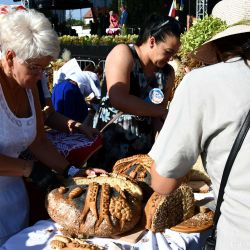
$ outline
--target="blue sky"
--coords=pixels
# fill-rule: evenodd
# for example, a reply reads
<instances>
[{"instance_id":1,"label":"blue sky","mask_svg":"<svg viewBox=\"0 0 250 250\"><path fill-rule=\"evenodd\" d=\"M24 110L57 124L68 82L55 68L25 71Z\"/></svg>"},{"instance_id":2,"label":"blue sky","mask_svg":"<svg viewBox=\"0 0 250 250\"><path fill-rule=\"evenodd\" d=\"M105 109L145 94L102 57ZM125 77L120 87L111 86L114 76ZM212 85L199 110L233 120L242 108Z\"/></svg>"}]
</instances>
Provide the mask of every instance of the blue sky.
<instances>
[{"instance_id":1,"label":"blue sky","mask_svg":"<svg viewBox=\"0 0 250 250\"><path fill-rule=\"evenodd\" d=\"M80 10L72 10L72 18L75 19L81 19L80 16L80 15L84 15L88 10L89 9L84 9ZM12 0L0 0L0 4L12 5L13 4L21 4L21 1L17 2L13 2ZM67 10L66 15L68 18L68 12Z\"/></svg>"}]
</instances>

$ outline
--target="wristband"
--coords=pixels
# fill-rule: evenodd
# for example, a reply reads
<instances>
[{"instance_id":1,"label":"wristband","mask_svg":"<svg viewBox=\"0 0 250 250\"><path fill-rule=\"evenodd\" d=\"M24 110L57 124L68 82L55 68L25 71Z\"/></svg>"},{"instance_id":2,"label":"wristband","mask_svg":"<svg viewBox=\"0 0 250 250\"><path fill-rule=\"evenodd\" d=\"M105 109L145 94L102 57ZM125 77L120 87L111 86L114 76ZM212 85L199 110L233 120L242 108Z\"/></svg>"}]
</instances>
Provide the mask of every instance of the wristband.
<instances>
[{"instance_id":1,"label":"wristband","mask_svg":"<svg viewBox=\"0 0 250 250\"><path fill-rule=\"evenodd\" d=\"M76 175L80 170L80 169L72 165L68 165L64 171L64 174L63 174L65 178L72 177Z\"/></svg>"}]
</instances>

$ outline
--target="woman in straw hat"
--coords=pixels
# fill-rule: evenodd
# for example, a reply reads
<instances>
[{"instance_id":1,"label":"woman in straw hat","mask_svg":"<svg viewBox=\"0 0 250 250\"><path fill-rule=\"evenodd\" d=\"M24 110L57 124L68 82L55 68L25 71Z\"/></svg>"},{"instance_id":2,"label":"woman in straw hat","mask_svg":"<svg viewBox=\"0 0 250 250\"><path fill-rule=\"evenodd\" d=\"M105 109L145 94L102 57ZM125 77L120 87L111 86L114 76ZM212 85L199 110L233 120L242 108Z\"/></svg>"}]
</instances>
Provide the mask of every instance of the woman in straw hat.
<instances>
[{"instance_id":1,"label":"woman in straw hat","mask_svg":"<svg viewBox=\"0 0 250 250\"><path fill-rule=\"evenodd\" d=\"M197 58L206 64L212 65L194 70L186 75L177 89L169 110L166 121L158 137L149 154L154 160L152 167L152 186L156 192L166 194L172 192L180 184L182 177L186 175L201 153L203 163L211 179L215 197L217 197L221 179L225 164L233 143L250 108L250 0L225 0L220 2L214 7L212 15L221 19L227 23L227 28L199 47L193 54ZM250 229L250 184L249 180L250 172L249 168L250 162L249 154L250 138L250 133L248 133L233 165L225 190L224 200L221 207L221 214L217 228L217 240L216 249L250 249L249 235Z\"/></svg>"}]
</instances>

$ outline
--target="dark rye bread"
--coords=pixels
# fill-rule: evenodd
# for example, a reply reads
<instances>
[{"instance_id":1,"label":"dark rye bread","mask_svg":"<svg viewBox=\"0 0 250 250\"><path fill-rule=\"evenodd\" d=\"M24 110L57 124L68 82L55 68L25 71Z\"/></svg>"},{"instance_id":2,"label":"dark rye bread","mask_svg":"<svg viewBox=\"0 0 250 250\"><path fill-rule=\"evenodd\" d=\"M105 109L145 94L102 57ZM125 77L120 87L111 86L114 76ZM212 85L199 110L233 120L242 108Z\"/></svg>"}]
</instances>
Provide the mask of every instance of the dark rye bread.
<instances>
[{"instance_id":1,"label":"dark rye bread","mask_svg":"<svg viewBox=\"0 0 250 250\"><path fill-rule=\"evenodd\" d=\"M191 188L185 184L182 184L181 186L169 195L161 195L155 192L153 194L148 201L145 208L146 224L145 228L154 232L163 232L166 228L170 228L183 221L186 220L194 215L195 205L194 200L194 196Z\"/></svg>"},{"instance_id":2,"label":"dark rye bread","mask_svg":"<svg viewBox=\"0 0 250 250\"><path fill-rule=\"evenodd\" d=\"M143 192L144 200L146 200L147 201L152 194L153 193L153 189L151 187L151 176L150 172L151 166L153 162L152 158L149 155L145 154L138 154L136 155L118 160L113 167L113 171L111 172L118 174L122 174L130 177L131 178L136 181L141 188Z\"/></svg>"},{"instance_id":3,"label":"dark rye bread","mask_svg":"<svg viewBox=\"0 0 250 250\"><path fill-rule=\"evenodd\" d=\"M51 218L65 229L72 235L76 236L80 235L91 236L108 237L121 234L128 231L134 227L140 219L142 212L142 192L139 186L127 177L114 174L104 175L89 178L79 177L73 178L73 181L68 186L55 189L50 192L47 197L47 210Z\"/></svg>"}]
</instances>

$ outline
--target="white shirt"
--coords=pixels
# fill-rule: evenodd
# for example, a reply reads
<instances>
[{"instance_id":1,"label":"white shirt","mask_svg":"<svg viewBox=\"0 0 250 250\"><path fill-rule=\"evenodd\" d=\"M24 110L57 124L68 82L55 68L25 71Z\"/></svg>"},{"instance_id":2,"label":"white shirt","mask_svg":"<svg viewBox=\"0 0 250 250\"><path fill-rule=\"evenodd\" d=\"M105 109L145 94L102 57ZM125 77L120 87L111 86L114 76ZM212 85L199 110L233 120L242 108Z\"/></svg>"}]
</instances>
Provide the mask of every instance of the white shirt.
<instances>
[{"instance_id":1,"label":"white shirt","mask_svg":"<svg viewBox=\"0 0 250 250\"><path fill-rule=\"evenodd\" d=\"M156 141L149 154L156 161L156 171L163 176L173 178L177 178L186 175L201 152L204 166L207 170L212 182L216 198L225 164L233 143L242 124L250 108L250 68L246 66L243 60L238 60L234 59L225 63L221 63L194 70L186 75L180 85L177 89L168 114L166 121ZM250 231L250 150L250 131L244 141L241 149L232 168L225 191L224 200L221 208L222 214L218 224L217 249L225 250L246 249L250 249L250 243L249 239Z\"/></svg>"},{"instance_id":2,"label":"white shirt","mask_svg":"<svg viewBox=\"0 0 250 250\"><path fill-rule=\"evenodd\" d=\"M60 69L55 73L54 71L54 79L58 79L54 83L54 85L57 84L66 79L70 79L76 82L79 86L80 90L84 97L88 97L89 95L93 93L96 98L100 99L101 95L100 81L96 73L89 71L75 70L74 72L73 70L68 73L64 73L64 71Z\"/></svg>"},{"instance_id":3,"label":"white shirt","mask_svg":"<svg viewBox=\"0 0 250 250\"><path fill-rule=\"evenodd\" d=\"M96 73L89 71L82 71L83 75L83 80L78 82L77 82L79 87L81 91L84 96L85 97L89 96L92 92L98 99L101 97L100 84L100 82Z\"/></svg>"}]
</instances>

